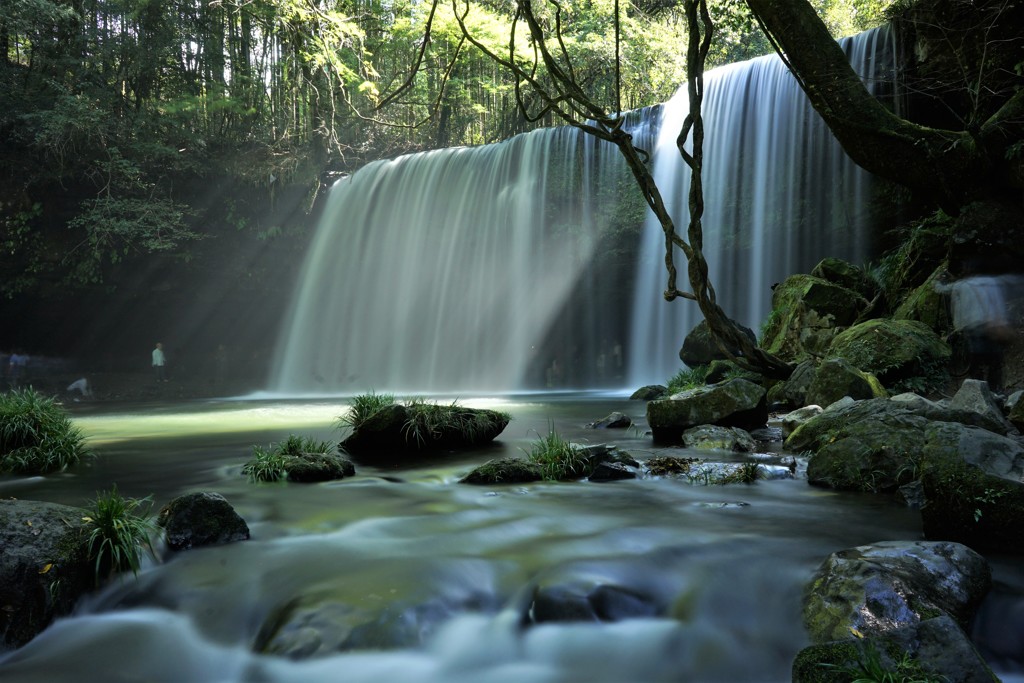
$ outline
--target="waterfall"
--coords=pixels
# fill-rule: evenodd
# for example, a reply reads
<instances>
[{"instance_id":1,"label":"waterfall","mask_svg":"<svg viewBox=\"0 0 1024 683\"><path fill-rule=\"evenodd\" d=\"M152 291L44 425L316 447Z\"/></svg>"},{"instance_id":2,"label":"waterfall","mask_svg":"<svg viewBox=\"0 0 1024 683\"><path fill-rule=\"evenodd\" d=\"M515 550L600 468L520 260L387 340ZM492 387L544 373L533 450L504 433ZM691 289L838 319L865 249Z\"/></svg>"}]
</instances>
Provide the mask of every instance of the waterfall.
<instances>
[{"instance_id":1,"label":"waterfall","mask_svg":"<svg viewBox=\"0 0 1024 683\"><path fill-rule=\"evenodd\" d=\"M719 304L730 317L756 332L770 311L772 285L797 272L808 272L823 256L835 256L860 264L868 257L870 175L851 162L807 100L797 82L777 56L771 55L707 71L702 112L706 129L703 175L705 210L703 218L704 251ZM661 294L666 287L664 235L653 214L645 227L638 265L629 356L630 384L663 383L683 367L677 355L685 335L703 319L695 302L687 301L664 302ZM679 232L685 236L688 220L687 200L690 172L680 160L675 141L689 107L685 87L665 105L661 131L654 150L654 175ZM892 33L884 27L840 41L857 72L878 96L892 81ZM678 288L686 289L685 257L677 248L674 258L680 272Z\"/></svg>"},{"instance_id":2,"label":"waterfall","mask_svg":"<svg viewBox=\"0 0 1024 683\"><path fill-rule=\"evenodd\" d=\"M271 389L279 393L324 394L372 391L466 394L522 390L636 385L663 381L681 367L676 354L683 336L700 318L693 302L664 303L663 239L655 221L643 219L643 206L632 215L624 208L640 199L617 149L569 127L538 130L486 147L444 149L374 162L333 186L278 344ZM866 175L847 160L777 57L771 56L707 71L705 78L705 126L706 249L720 301L731 317L755 327L767 313L771 283L830 254L860 261L864 254ZM664 105L630 113L626 122L638 146L651 151L656 176L680 229L685 231L687 178L674 143L686 104L683 94ZM878 30L844 42L870 64Z\"/></svg>"}]
</instances>

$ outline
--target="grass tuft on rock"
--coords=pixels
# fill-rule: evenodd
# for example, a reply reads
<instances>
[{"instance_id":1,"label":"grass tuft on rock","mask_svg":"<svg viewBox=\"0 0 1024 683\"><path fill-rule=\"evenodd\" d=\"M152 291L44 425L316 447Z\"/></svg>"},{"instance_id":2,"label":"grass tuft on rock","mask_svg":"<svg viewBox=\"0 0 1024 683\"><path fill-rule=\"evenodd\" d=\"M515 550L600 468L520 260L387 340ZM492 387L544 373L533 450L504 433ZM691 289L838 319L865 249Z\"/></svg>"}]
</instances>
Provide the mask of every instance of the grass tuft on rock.
<instances>
[{"instance_id":1,"label":"grass tuft on rock","mask_svg":"<svg viewBox=\"0 0 1024 683\"><path fill-rule=\"evenodd\" d=\"M45 474L62 470L74 465L89 455L82 433L72 422L63 408L53 400L44 396L30 388L0 394L0 473L25 474Z\"/></svg>"},{"instance_id":2,"label":"grass tuft on rock","mask_svg":"<svg viewBox=\"0 0 1024 683\"><path fill-rule=\"evenodd\" d=\"M90 560L94 562L97 585L112 573L130 570L135 574L140 570L144 552L155 556L150 535L157 529L146 513L151 505L151 498L135 499L122 496L115 485L109 491L99 492L88 508L88 515L82 519L90 528L88 539L88 549Z\"/></svg>"},{"instance_id":3,"label":"grass tuft on rock","mask_svg":"<svg viewBox=\"0 0 1024 683\"><path fill-rule=\"evenodd\" d=\"M305 455L328 454L333 452L334 445L308 437L289 435L285 441L279 444L272 444L268 447L254 446L253 458L243 465L242 471L252 482L273 482L284 480L288 475L288 463L291 459Z\"/></svg>"},{"instance_id":4,"label":"grass tuft on rock","mask_svg":"<svg viewBox=\"0 0 1024 683\"><path fill-rule=\"evenodd\" d=\"M395 395L386 393L378 394L371 392L355 396L348 412L337 419L340 426L358 430L363 423L383 408L393 405L397 402Z\"/></svg>"},{"instance_id":5,"label":"grass tuft on rock","mask_svg":"<svg viewBox=\"0 0 1024 683\"><path fill-rule=\"evenodd\" d=\"M557 433L552 426L546 436L541 437L531 448L528 454L528 460L539 467L543 479L553 481L564 481L582 478L587 476L591 473L592 465L584 452Z\"/></svg>"}]
</instances>

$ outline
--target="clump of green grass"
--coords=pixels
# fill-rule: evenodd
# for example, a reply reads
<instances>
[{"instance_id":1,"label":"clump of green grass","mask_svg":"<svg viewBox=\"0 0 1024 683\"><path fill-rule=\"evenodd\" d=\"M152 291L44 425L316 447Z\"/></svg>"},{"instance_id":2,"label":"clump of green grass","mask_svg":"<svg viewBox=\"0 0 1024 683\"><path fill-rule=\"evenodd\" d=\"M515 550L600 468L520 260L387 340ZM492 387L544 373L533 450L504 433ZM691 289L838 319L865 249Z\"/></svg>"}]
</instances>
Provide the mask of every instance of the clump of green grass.
<instances>
[{"instance_id":1,"label":"clump of green grass","mask_svg":"<svg viewBox=\"0 0 1024 683\"><path fill-rule=\"evenodd\" d=\"M506 424L510 418L510 414L499 411L476 411L458 405L457 401L447 404L440 404L417 398L407 402L408 418L403 427L403 433L408 443L415 442L421 446L434 442L449 434L457 434L462 441L469 443L477 443L486 434L492 431L496 423L503 420Z\"/></svg>"},{"instance_id":2,"label":"clump of green grass","mask_svg":"<svg viewBox=\"0 0 1024 683\"><path fill-rule=\"evenodd\" d=\"M576 479L589 475L592 468L589 460L583 452L561 436L551 426L547 435L543 437L533 445L528 454L528 460L536 464L540 469L542 477L546 480L561 481Z\"/></svg>"},{"instance_id":3,"label":"clump of green grass","mask_svg":"<svg viewBox=\"0 0 1024 683\"><path fill-rule=\"evenodd\" d=\"M714 483L721 484L730 484L737 483L752 484L762 477L762 471L760 465L755 462L744 462L737 468L726 474L718 478Z\"/></svg>"},{"instance_id":4,"label":"clump of green grass","mask_svg":"<svg viewBox=\"0 0 1024 683\"><path fill-rule=\"evenodd\" d=\"M670 394L673 394L706 385L706 379L710 366L706 365L693 368L684 368L678 371L668 382L668 389Z\"/></svg>"},{"instance_id":5,"label":"clump of green grass","mask_svg":"<svg viewBox=\"0 0 1024 683\"><path fill-rule=\"evenodd\" d=\"M927 672L920 662L904 651L894 658L894 663L891 668L883 664L881 656L876 648L869 643L855 666L840 666L824 663L818 666L838 671L849 678L850 683L948 683L948 677Z\"/></svg>"},{"instance_id":6,"label":"clump of green grass","mask_svg":"<svg viewBox=\"0 0 1024 683\"><path fill-rule=\"evenodd\" d=\"M130 570L135 574L139 571L144 551L155 556L150 537L156 528L147 514L151 504L150 496L142 499L126 498L120 494L115 484L109 491L99 492L88 509L88 515L82 519L91 529L88 538L88 551L90 559L94 562L97 584L112 573Z\"/></svg>"},{"instance_id":7,"label":"clump of green grass","mask_svg":"<svg viewBox=\"0 0 1024 683\"><path fill-rule=\"evenodd\" d=\"M378 394L371 392L354 397L348 412L338 418L339 427L347 427L356 430L369 418L383 408L396 404L396 397L390 393Z\"/></svg>"},{"instance_id":8,"label":"clump of green grass","mask_svg":"<svg viewBox=\"0 0 1024 683\"><path fill-rule=\"evenodd\" d=\"M271 445L268 449L261 446L253 446L253 458L243 465L242 471L252 482L274 482L284 479L287 475L285 464L288 457Z\"/></svg>"},{"instance_id":9,"label":"clump of green grass","mask_svg":"<svg viewBox=\"0 0 1024 683\"><path fill-rule=\"evenodd\" d=\"M82 433L72 422L63 408L54 401L29 388L0 394L0 473L44 474L62 470L77 463L89 454Z\"/></svg>"},{"instance_id":10,"label":"clump of green grass","mask_svg":"<svg viewBox=\"0 0 1024 683\"><path fill-rule=\"evenodd\" d=\"M282 480L287 477L287 464L289 459L306 454L324 454L331 453L335 447L330 443L296 435L289 435L285 441L279 444L272 444L268 447L254 446L253 458L242 467L242 472L253 482L273 482Z\"/></svg>"}]
</instances>

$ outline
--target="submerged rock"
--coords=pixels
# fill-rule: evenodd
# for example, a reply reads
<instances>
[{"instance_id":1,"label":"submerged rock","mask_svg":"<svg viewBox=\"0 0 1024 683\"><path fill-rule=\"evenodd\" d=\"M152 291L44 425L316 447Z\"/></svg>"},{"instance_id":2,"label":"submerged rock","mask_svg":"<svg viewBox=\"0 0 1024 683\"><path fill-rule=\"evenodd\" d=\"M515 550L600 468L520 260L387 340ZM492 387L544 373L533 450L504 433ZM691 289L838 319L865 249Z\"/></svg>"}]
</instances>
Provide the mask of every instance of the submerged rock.
<instances>
[{"instance_id":1,"label":"submerged rock","mask_svg":"<svg viewBox=\"0 0 1024 683\"><path fill-rule=\"evenodd\" d=\"M95 586L96 569L89 557L88 546L89 527L81 521L88 513L84 509L50 503L0 499L0 635L0 649L24 645L49 625L55 618L69 613L81 596Z\"/></svg>"},{"instance_id":2,"label":"submerged rock","mask_svg":"<svg viewBox=\"0 0 1024 683\"><path fill-rule=\"evenodd\" d=\"M168 547L172 550L178 551L203 546L224 544L249 539L250 533L247 524L221 494L213 492L197 492L177 497L168 503L160 512L157 519L158 525L164 528Z\"/></svg>"},{"instance_id":3,"label":"submerged rock","mask_svg":"<svg viewBox=\"0 0 1024 683\"><path fill-rule=\"evenodd\" d=\"M664 607L653 598L637 590L617 585L602 583L591 587L581 584L560 584L536 587L523 622L529 624L537 624L553 622L612 622L632 618L650 618L658 616L664 612Z\"/></svg>"},{"instance_id":4,"label":"submerged rock","mask_svg":"<svg viewBox=\"0 0 1024 683\"><path fill-rule=\"evenodd\" d=\"M625 414L616 411L597 421L586 425L587 428L598 429L626 429L632 425L632 420Z\"/></svg>"}]
</instances>

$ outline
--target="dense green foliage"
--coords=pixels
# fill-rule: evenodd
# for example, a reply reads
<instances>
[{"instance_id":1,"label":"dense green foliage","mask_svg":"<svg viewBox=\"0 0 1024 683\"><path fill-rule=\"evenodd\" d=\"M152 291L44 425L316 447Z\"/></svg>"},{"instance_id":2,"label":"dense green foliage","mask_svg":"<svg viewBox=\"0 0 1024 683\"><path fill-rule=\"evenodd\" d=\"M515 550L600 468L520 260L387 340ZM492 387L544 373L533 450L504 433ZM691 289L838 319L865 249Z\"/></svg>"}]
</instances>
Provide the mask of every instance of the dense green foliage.
<instances>
[{"instance_id":1,"label":"dense green foliage","mask_svg":"<svg viewBox=\"0 0 1024 683\"><path fill-rule=\"evenodd\" d=\"M268 218L267 205L290 183L311 189L314 197L324 169L349 170L371 159L417 149L497 141L552 120L527 121L516 106L514 78L465 40L456 18L456 8L475 37L493 48L508 51L514 4L487 2L468 4L398 0L260 0L223 2L126 0L12 0L0 6L0 174L7 180L0 194L0 247L9 257L0 269L0 293L10 297L48 285L80 287L107 282L119 263L141 260L185 261L210 248L199 239L209 237L269 239L295 228L295 211ZM562 45L581 87L611 111L661 103L684 82L685 31L682 10L676 2L622 2L617 23L612 0L567 2L560 17ZM710 65L743 59L771 51L745 4L722 0L711 5L719 25ZM878 20L883 3L876 0L816 0L836 34L848 34ZM189 190L212 186L258 189L260 206L235 205ZM521 30L512 44L517 58L528 59L531 49Z\"/></svg>"},{"instance_id":2,"label":"dense green foliage","mask_svg":"<svg viewBox=\"0 0 1024 683\"><path fill-rule=\"evenodd\" d=\"M150 538L155 526L147 514L151 501L148 497L143 499L126 498L120 494L115 484L109 491L99 492L88 509L88 516L83 519L90 528L88 540L89 556L94 561L97 584L110 573L131 570L135 575L140 570L144 552L155 555Z\"/></svg>"},{"instance_id":3,"label":"dense green foliage","mask_svg":"<svg viewBox=\"0 0 1024 683\"><path fill-rule=\"evenodd\" d=\"M0 473L43 474L62 470L77 463L89 454L82 433L72 422L63 408L54 401L30 388L26 388L0 394Z\"/></svg>"}]
</instances>

